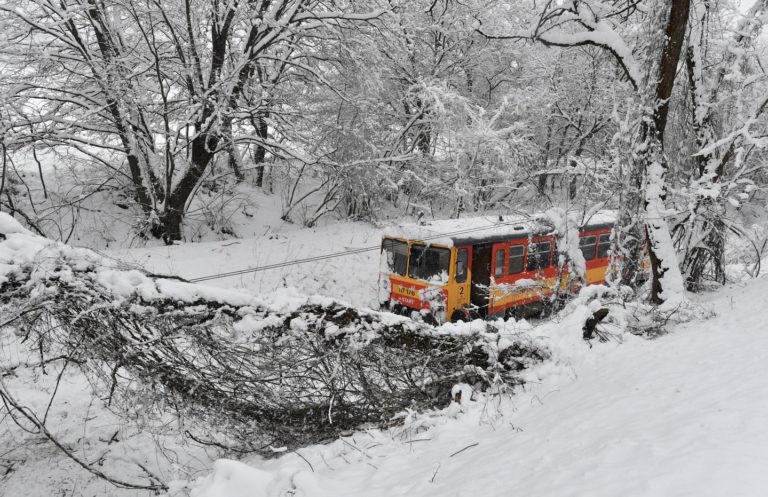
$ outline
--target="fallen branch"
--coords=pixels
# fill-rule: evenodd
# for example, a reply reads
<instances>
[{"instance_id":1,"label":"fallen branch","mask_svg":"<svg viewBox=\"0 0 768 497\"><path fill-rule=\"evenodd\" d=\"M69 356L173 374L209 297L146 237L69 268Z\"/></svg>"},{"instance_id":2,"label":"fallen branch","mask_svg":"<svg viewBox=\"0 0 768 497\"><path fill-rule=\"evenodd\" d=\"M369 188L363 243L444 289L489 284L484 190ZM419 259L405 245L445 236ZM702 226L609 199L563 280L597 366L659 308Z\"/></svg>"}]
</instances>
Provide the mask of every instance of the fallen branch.
<instances>
[{"instance_id":1,"label":"fallen branch","mask_svg":"<svg viewBox=\"0 0 768 497\"><path fill-rule=\"evenodd\" d=\"M0 276L0 309L20 317L14 324L28 336L27 346L42 353L64 357L85 372L118 414L160 418L170 410L189 422L186 428L200 441L238 451L258 451L267 456L274 454L264 448L273 445L294 448L331 439L365 424L388 426L403 411L441 408L449 404L451 388L457 383L469 383L480 391L498 383L510 386L521 384L520 371L544 359L548 353L526 336L503 331L490 324L473 323L460 330L436 328L393 315L354 308L321 298L264 299L252 295L150 276L139 271L115 268L95 253L59 245L27 233L9 233L0 246L0 253L11 253ZM38 255L28 253L34 244Z\"/></svg>"}]
</instances>

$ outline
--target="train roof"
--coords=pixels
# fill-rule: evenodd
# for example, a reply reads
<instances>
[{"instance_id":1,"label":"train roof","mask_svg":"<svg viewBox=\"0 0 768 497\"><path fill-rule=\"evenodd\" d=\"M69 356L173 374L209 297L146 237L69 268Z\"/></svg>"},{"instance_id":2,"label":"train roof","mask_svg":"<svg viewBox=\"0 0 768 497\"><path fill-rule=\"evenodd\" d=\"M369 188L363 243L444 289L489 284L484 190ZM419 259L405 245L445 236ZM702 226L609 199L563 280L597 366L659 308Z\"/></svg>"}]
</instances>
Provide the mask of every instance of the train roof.
<instances>
[{"instance_id":1,"label":"train roof","mask_svg":"<svg viewBox=\"0 0 768 497\"><path fill-rule=\"evenodd\" d=\"M504 240L551 234L555 231L555 225L542 213L527 215L491 215L479 217L438 220L398 225L385 230L384 237L418 240L446 246L456 246L483 243L489 243ZM603 210L589 216L580 226L581 230L612 227L616 222L615 211Z\"/></svg>"}]
</instances>

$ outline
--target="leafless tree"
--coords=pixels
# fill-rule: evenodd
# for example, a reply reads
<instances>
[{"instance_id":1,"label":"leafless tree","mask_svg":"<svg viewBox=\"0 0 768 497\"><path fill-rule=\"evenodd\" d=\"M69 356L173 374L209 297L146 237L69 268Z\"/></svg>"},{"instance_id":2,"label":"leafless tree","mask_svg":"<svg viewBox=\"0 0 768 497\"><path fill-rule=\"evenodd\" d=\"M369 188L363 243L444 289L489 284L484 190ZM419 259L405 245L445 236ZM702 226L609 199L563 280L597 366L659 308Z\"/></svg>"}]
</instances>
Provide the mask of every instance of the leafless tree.
<instances>
[{"instance_id":1,"label":"leafless tree","mask_svg":"<svg viewBox=\"0 0 768 497\"><path fill-rule=\"evenodd\" d=\"M277 110L258 94L274 84L275 75L267 75L266 66L278 66L277 74L288 72L312 74L311 68L295 55L312 56L301 47L312 33L348 22L369 22L383 15L384 9L356 12L353 4L297 0L269 0L222 2L208 0L136 1L73 0L60 2L33 0L20 6L14 1L0 3L0 20L4 31L2 49L17 80L4 87L14 111L13 130L28 130L28 141L71 147L89 156L123 158L127 164L127 175L153 234L169 243L180 238L183 215L200 182L218 154L224 150L238 168L232 127L253 125L259 147L266 147L265 122Z\"/></svg>"}]
</instances>

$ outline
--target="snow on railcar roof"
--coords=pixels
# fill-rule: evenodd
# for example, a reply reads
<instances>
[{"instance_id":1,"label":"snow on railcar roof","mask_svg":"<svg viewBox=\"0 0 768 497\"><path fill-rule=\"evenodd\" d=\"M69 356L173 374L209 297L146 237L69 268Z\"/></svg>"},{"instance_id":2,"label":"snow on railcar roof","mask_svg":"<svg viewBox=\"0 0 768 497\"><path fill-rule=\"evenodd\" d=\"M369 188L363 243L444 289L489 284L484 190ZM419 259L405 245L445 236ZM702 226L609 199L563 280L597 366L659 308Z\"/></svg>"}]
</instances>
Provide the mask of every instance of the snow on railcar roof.
<instances>
[{"instance_id":1,"label":"snow on railcar roof","mask_svg":"<svg viewBox=\"0 0 768 497\"><path fill-rule=\"evenodd\" d=\"M618 218L615 210L605 209L581 217L581 226L592 226L611 225L615 224Z\"/></svg>"},{"instance_id":2,"label":"snow on railcar roof","mask_svg":"<svg viewBox=\"0 0 768 497\"><path fill-rule=\"evenodd\" d=\"M486 238L527 234L539 225L531 217L517 216L502 216L494 215L488 216L453 219L434 220L421 223L409 223L392 227L385 232L387 236L402 238L412 240L422 240L437 244L451 246L465 240L482 240Z\"/></svg>"},{"instance_id":3,"label":"snow on railcar roof","mask_svg":"<svg viewBox=\"0 0 768 497\"><path fill-rule=\"evenodd\" d=\"M531 234L542 234L551 233L555 227L543 212L529 215L491 215L467 218L434 220L417 223L407 223L387 228L384 233L385 237L400 238L411 240L422 240L434 244L449 246L527 236ZM609 225L615 222L616 217L613 211L603 210L591 215L585 224L590 226Z\"/></svg>"}]
</instances>

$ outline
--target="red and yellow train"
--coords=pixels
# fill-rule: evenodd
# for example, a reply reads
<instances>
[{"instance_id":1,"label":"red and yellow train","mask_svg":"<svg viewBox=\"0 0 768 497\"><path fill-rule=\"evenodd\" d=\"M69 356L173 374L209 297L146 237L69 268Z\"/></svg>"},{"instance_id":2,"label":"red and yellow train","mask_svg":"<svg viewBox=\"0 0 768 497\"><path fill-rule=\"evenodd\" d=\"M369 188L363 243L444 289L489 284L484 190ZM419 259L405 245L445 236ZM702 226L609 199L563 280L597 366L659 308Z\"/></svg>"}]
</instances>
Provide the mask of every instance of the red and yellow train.
<instances>
[{"instance_id":1,"label":"red and yellow train","mask_svg":"<svg viewBox=\"0 0 768 497\"><path fill-rule=\"evenodd\" d=\"M544 222L527 219L483 217L441 221L400 226L384 236L382 243L382 259L380 275L380 300L383 307L405 314L419 312L426 318L437 322L517 316L539 311L556 296L569 293L574 283L561 259L553 227ZM586 262L585 284L604 283L609 263L612 230L615 220L611 212L601 212L579 227L579 246Z\"/></svg>"}]
</instances>

